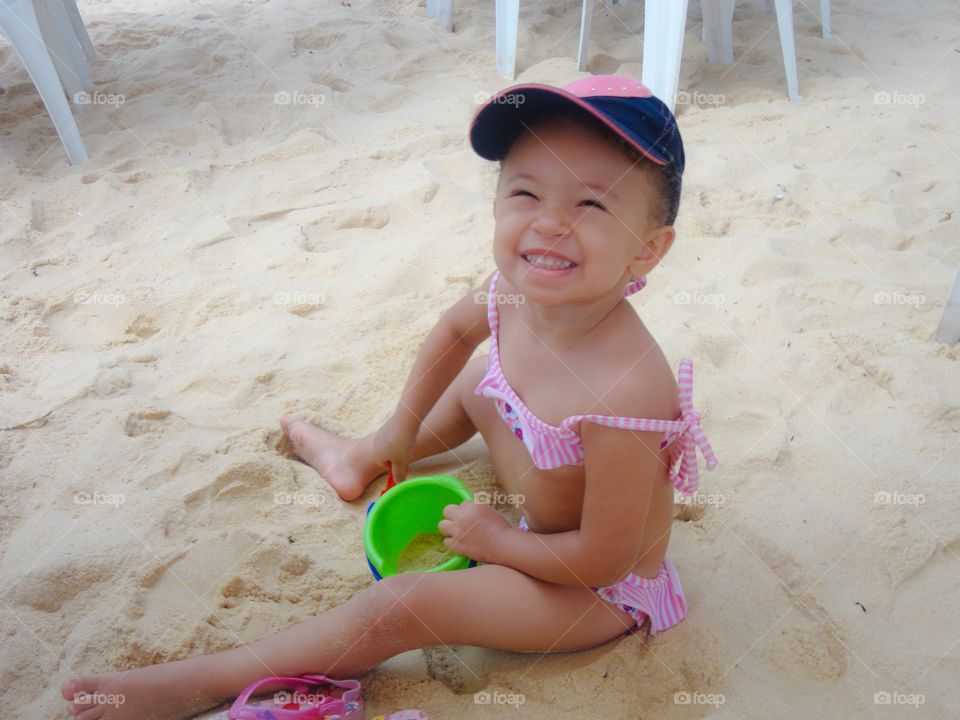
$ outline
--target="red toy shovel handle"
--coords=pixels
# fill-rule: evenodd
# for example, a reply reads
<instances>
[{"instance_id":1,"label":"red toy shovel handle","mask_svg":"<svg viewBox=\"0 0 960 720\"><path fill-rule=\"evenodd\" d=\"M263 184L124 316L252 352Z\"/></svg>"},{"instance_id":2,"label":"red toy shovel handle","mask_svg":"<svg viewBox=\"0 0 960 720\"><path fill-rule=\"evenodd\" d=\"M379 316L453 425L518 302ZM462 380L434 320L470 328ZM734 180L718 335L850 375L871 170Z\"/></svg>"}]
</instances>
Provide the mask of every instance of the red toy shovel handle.
<instances>
[{"instance_id":1,"label":"red toy shovel handle","mask_svg":"<svg viewBox=\"0 0 960 720\"><path fill-rule=\"evenodd\" d=\"M388 472L387 483L383 489L378 497L381 496L390 489L396 485L392 470L392 465L389 460L387 463L388 468Z\"/></svg>"}]
</instances>

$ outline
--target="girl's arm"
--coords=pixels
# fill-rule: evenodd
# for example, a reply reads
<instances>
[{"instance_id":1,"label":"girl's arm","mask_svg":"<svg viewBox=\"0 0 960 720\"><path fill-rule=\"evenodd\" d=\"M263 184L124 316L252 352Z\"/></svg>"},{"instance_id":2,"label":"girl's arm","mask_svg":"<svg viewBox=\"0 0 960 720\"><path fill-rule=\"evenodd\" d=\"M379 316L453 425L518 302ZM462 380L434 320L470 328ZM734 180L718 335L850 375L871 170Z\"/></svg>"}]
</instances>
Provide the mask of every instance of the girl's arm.
<instances>
[{"instance_id":1,"label":"girl's arm","mask_svg":"<svg viewBox=\"0 0 960 720\"><path fill-rule=\"evenodd\" d=\"M527 532L511 527L503 527L494 536L488 562L512 567L534 577L557 584L599 587L613 584L622 579L637 561L649 512L651 496L655 483L662 482L666 471L659 447L663 433L617 429L586 421L580 424L584 447L585 492L581 526L578 530L547 534Z\"/></svg>"},{"instance_id":2,"label":"girl's arm","mask_svg":"<svg viewBox=\"0 0 960 720\"><path fill-rule=\"evenodd\" d=\"M486 305L483 301L488 290L492 272L480 287L469 292L444 313L429 334L420 350L402 393L392 419L398 428L408 432L416 432L423 420L442 394L462 369L480 343L490 335Z\"/></svg>"}]
</instances>

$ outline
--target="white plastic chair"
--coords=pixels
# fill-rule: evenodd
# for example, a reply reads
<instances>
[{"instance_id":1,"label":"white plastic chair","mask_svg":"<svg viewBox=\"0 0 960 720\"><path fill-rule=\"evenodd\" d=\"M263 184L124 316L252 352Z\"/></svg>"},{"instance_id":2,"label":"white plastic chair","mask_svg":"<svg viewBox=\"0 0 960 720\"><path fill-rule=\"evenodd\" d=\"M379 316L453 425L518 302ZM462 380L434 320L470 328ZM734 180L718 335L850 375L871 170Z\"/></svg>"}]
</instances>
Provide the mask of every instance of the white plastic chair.
<instances>
[{"instance_id":1,"label":"white plastic chair","mask_svg":"<svg viewBox=\"0 0 960 720\"><path fill-rule=\"evenodd\" d=\"M734 64L732 34L732 23L735 0L701 0L703 16L703 33L708 51L708 58L711 63L730 65ZM774 0L788 90L788 96L793 102L803 99L799 96L795 43L792 0ZM830 0L822 0L828 4Z\"/></svg>"},{"instance_id":2,"label":"white plastic chair","mask_svg":"<svg viewBox=\"0 0 960 720\"><path fill-rule=\"evenodd\" d=\"M733 65L732 21L735 0L702 0L703 20L703 39L708 48L708 57L710 62L728 65ZM769 0L764 0L763 9L776 11L789 96L792 101L801 99L798 88L795 41L791 0L775 0L772 6ZM830 23L830 0L820 0L820 9L822 38L827 39L831 36Z\"/></svg>"},{"instance_id":3,"label":"white plastic chair","mask_svg":"<svg viewBox=\"0 0 960 720\"><path fill-rule=\"evenodd\" d=\"M829 39L831 34L830 25L830 0L820 0L820 7L822 34L823 39ZM763 9L768 12L774 10L771 4L771 0L763 0Z\"/></svg>"},{"instance_id":4,"label":"white plastic chair","mask_svg":"<svg viewBox=\"0 0 960 720\"><path fill-rule=\"evenodd\" d=\"M669 0L646 0L645 5L645 18L643 68L643 81L662 99L675 97L676 81L672 83L668 79L679 75L679 65L682 49L682 35L676 39L681 17L685 18L686 2L673 2ZM729 65L733 64L732 20L735 0L702 0L703 21L702 40L707 44L709 61ZM792 0L775 0L771 9L776 10L789 98L795 101L802 99L799 95L792 7ZM580 45L578 56L578 68L582 71L586 70L587 44L589 40L592 0L584 0L582 12ZM830 37L830 0L820 0L822 34L825 40ZM652 39L654 47L648 46ZM657 29L651 33L648 28Z\"/></svg>"},{"instance_id":5,"label":"white plastic chair","mask_svg":"<svg viewBox=\"0 0 960 720\"><path fill-rule=\"evenodd\" d=\"M81 45L63 0L32 0L43 39L68 97L76 101L80 94L93 89L94 85L88 69L84 49Z\"/></svg>"},{"instance_id":6,"label":"white plastic chair","mask_svg":"<svg viewBox=\"0 0 960 720\"><path fill-rule=\"evenodd\" d=\"M519 19L519 0L496 0L496 46L497 68L498 74L512 80L515 76L516 51ZM582 66L585 61L585 48L589 38L592 15L592 0L584 0L581 15L580 50L578 57L578 68L584 70ZM615 4L619 0L606 0L608 4ZM453 0L442 0L447 3Z\"/></svg>"},{"instance_id":7,"label":"white plastic chair","mask_svg":"<svg viewBox=\"0 0 960 720\"><path fill-rule=\"evenodd\" d=\"M87 160L87 154L65 96L55 67L45 43L33 2L29 0L0 0L0 31L10 42L21 59L31 79L37 88L72 164L78 164ZM68 72L73 79L79 77Z\"/></svg>"},{"instance_id":8,"label":"white plastic chair","mask_svg":"<svg viewBox=\"0 0 960 720\"><path fill-rule=\"evenodd\" d=\"M644 31L641 82L645 85L672 110L675 106L688 6L688 0L646 0L644 4ZM585 47L583 57L578 62L586 63Z\"/></svg>"},{"instance_id":9,"label":"white plastic chair","mask_svg":"<svg viewBox=\"0 0 960 720\"><path fill-rule=\"evenodd\" d=\"M644 73L643 82L659 97L675 97L683 35L682 24L685 20L687 0L651 0L645 3L645 14L647 25L667 29L667 35L654 38L644 43ZM515 76L516 54L519 17L519 0L495 0L496 44L497 72L502 76L512 80ZM452 30L452 12L453 0L426 0L427 17L436 19L448 30ZM593 0L584 0L582 12L578 65L583 71L586 61L586 46L590 33L592 5ZM666 60L668 68L661 67L661 55ZM677 32L677 17L684 17ZM606 0L612 5L619 0Z\"/></svg>"},{"instance_id":10,"label":"white plastic chair","mask_svg":"<svg viewBox=\"0 0 960 720\"><path fill-rule=\"evenodd\" d=\"M515 76L516 53L519 17L519 0L496 0L495 6L496 20L496 45L497 73L512 80Z\"/></svg>"},{"instance_id":11,"label":"white plastic chair","mask_svg":"<svg viewBox=\"0 0 960 720\"><path fill-rule=\"evenodd\" d=\"M515 67L519 14L519 0L495 0L496 44L497 72L502 76L513 79L515 75ZM448 30L452 30L452 14L453 0L426 0L427 18L435 18Z\"/></svg>"},{"instance_id":12,"label":"white plastic chair","mask_svg":"<svg viewBox=\"0 0 960 720\"><path fill-rule=\"evenodd\" d=\"M936 338L941 342L950 345L960 342L960 266L958 266L951 290L944 307L943 312L936 331Z\"/></svg>"},{"instance_id":13,"label":"white plastic chair","mask_svg":"<svg viewBox=\"0 0 960 720\"><path fill-rule=\"evenodd\" d=\"M688 0L647 0L644 4L644 37L641 81L672 110L675 104L688 5ZM583 0L578 53L578 69L585 72L588 54L587 48L591 31L594 0Z\"/></svg>"},{"instance_id":14,"label":"white plastic chair","mask_svg":"<svg viewBox=\"0 0 960 720\"><path fill-rule=\"evenodd\" d=\"M96 57L96 51L85 26L75 0L62 0L62 4L66 12L71 26L77 39L80 44L87 61L93 61Z\"/></svg>"},{"instance_id":15,"label":"white plastic chair","mask_svg":"<svg viewBox=\"0 0 960 720\"><path fill-rule=\"evenodd\" d=\"M445 29L451 32L453 28L452 21L452 12L453 0L426 0L427 18L436 18Z\"/></svg>"},{"instance_id":16,"label":"white plastic chair","mask_svg":"<svg viewBox=\"0 0 960 720\"><path fill-rule=\"evenodd\" d=\"M672 109L675 103L682 51L688 0L645 0L645 9L642 81ZM733 65L732 20L735 0L702 0L704 23L702 38L707 45L710 61ZM519 0L495 0L497 72L511 81L515 76L516 52L519 17ZM792 6L792 0L774 0L790 100L799 100ZM583 0L578 55L578 70L586 71L587 47L591 31L594 0ZM448 30L452 29L452 0L426 0L428 17L435 18ZM831 0L821 0L821 17L823 38L830 36L829 16ZM611 5L618 0L606 0Z\"/></svg>"}]
</instances>

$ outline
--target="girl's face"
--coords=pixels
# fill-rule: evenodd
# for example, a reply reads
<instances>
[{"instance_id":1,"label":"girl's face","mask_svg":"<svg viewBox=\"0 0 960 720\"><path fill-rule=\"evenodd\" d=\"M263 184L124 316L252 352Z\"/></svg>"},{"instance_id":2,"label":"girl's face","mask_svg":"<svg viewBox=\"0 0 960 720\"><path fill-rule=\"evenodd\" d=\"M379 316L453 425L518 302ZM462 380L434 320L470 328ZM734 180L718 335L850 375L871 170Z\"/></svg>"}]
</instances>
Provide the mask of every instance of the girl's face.
<instances>
[{"instance_id":1,"label":"girl's face","mask_svg":"<svg viewBox=\"0 0 960 720\"><path fill-rule=\"evenodd\" d=\"M494 251L495 263L510 283L534 302L549 305L574 302L588 302L612 292L622 292L631 275L643 275L652 270L672 242L674 229L657 224L651 214L655 204L654 187L646 173L609 141L580 126L561 119L539 123L515 142L503 163L494 206L495 227Z\"/></svg>"}]
</instances>

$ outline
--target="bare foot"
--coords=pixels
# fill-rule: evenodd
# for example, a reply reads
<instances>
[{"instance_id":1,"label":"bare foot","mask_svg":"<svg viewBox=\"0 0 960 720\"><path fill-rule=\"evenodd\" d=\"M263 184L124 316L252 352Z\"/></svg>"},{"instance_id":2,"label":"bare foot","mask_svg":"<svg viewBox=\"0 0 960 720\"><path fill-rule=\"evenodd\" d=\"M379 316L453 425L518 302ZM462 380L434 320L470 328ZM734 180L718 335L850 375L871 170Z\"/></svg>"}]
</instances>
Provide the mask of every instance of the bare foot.
<instances>
[{"instance_id":1,"label":"bare foot","mask_svg":"<svg viewBox=\"0 0 960 720\"><path fill-rule=\"evenodd\" d=\"M384 468L369 459L371 436L359 439L344 438L322 428L284 415L280 420L280 424L300 459L315 469L334 489L344 501L352 501L359 497L372 480L386 472Z\"/></svg>"},{"instance_id":2,"label":"bare foot","mask_svg":"<svg viewBox=\"0 0 960 720\"><path fill-rule=\"evenodd\" d=\"M68 678L61 684L61 694L67 702L67 713L79 720L181 720L220 703L219 699L207 697L195 687L196 677L184 677L182 669L175 663L148 667L127 672Z\"/></svg>"}]
</instances>

